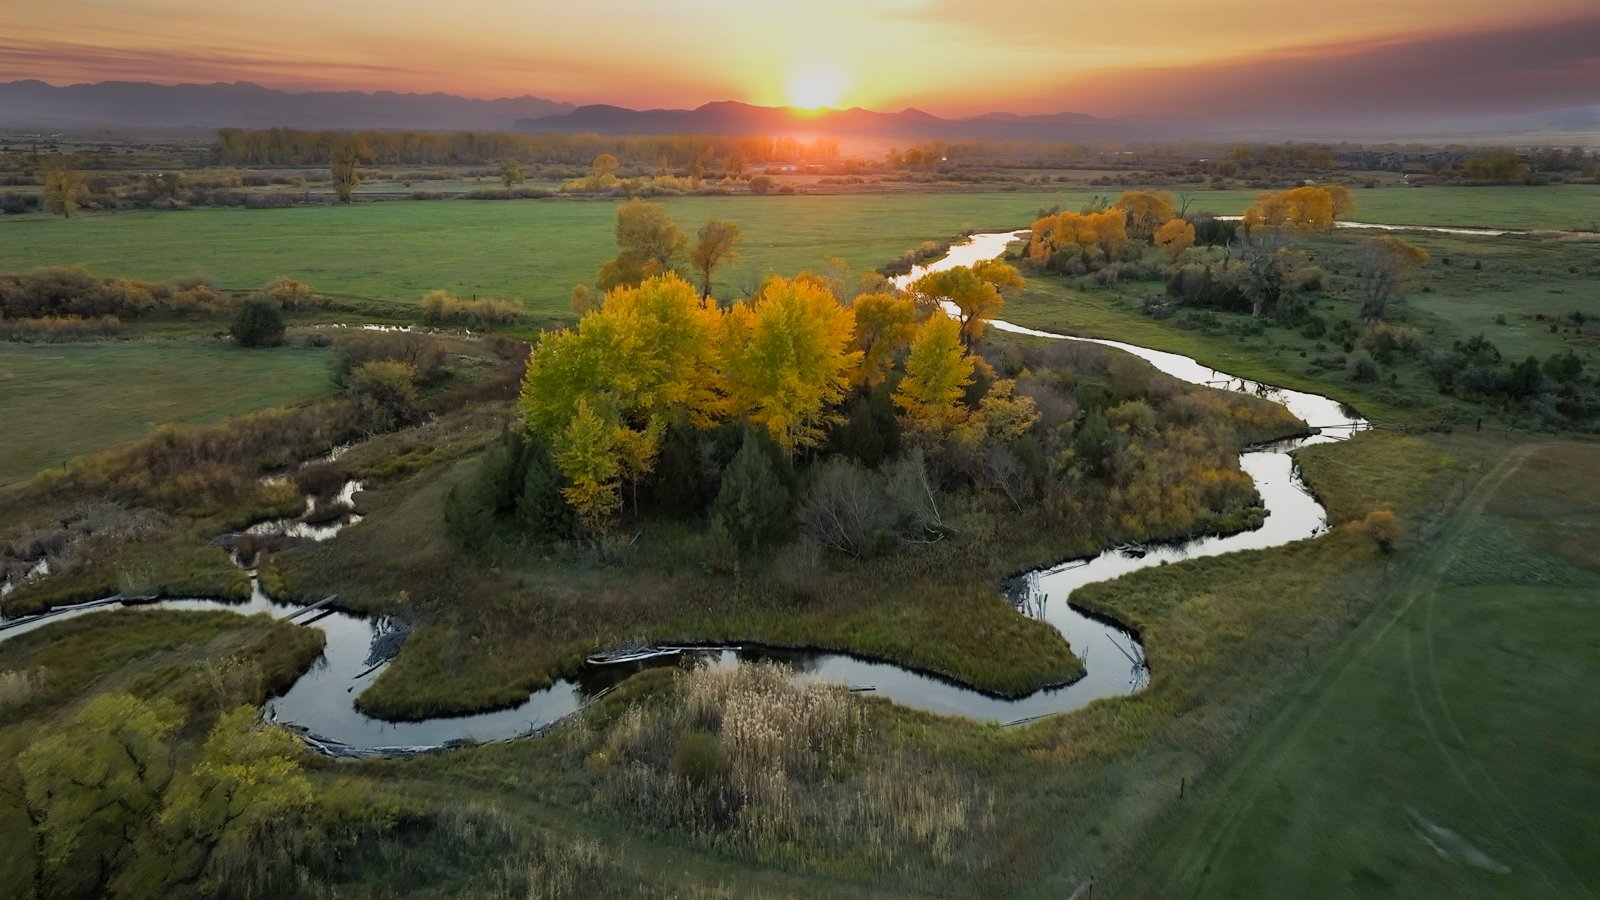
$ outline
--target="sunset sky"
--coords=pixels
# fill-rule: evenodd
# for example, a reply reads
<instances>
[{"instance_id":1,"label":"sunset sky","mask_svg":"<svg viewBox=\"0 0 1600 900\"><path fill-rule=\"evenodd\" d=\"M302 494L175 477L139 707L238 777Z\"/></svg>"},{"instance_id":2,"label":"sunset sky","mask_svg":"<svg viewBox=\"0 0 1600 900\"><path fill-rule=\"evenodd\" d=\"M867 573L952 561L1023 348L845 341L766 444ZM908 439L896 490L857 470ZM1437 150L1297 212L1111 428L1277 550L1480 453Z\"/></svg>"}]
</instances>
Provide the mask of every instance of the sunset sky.
<instances>
[{"instance_id":1,"label":"sunset sky","mask_svg":"<svg viewBox=\"0 0 1600 900\"><path fill-rule=\"evenodd\" d=\"M1211 110L1324 111L1370 106L1366 111L1499 111L1600 103L1600 15L1592 0L1419 0L1346 0L1336 4L1273 0L1131 0L1101 4L1016 0L1000 4L950 0L812 0L803 3L715 0L670 4L645 0L582 3L493 0L346 2L279 0L271 4L188 0L8 0L0 44L0 81L35 77L55 84L109 80L176 82L252 81L278 88L441 91L482 98L530 94L568 102L687 107L722 98L766 104L861 106L889 110L913 106L938 114L1075 111L1096 114L1200 114Z\"/></svg>"}]
</instances>

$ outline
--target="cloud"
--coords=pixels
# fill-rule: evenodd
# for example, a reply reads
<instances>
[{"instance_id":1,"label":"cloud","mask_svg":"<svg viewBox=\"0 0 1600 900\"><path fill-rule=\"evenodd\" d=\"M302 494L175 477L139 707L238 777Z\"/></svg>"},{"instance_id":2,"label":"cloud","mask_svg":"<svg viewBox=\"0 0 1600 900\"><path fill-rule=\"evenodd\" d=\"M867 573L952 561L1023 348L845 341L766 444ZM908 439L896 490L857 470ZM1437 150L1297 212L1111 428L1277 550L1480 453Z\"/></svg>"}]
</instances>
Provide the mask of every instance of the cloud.
<instances>
[{"instance_id":1,"label":"cloud","mask_svg":"<svg viewBox=\"0 0 1600 900\"><path fill-rule=\"evenodd\" d=\"M1406 37L1295 48L1251 58L1173 67L1109 69L1059 81L1028 94L1028 106L1042 109L1069 109L1104 115L1192 115L1257 111L1275 114L1454 115L1513 110L1533 110L1600 103L1600 13L1566 21L1495 28L1457 34Z\"/></svg>"}]
</instances>

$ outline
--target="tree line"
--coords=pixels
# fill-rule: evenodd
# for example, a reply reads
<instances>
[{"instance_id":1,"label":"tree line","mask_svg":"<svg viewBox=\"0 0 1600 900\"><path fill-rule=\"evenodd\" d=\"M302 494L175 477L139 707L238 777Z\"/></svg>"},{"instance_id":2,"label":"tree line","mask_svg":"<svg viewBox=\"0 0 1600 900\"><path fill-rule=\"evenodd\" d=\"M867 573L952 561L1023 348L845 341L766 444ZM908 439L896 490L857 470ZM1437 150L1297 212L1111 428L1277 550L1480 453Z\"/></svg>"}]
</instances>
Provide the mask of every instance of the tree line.
<instances>
[{"instance_id":1,"label":"tree line","mask_svg":"<svg viewBox=\"0 0 1600 900\"><path fill-rule=\"evenodd\" d=\"M731 137L704 135L658 136L610 136L558 133L529 134L501 131L432 132L426 131L318 131L287 128L256 129L220 128L210 151L211 162L221 165L318 166L327 164L336 148L344 144L358 148L360 162L377 165L469 165L499 163L507 158L529 163L585 165L601 154L609 154L627 164L657 168L688 168L696 165L739 174L748 164L822 162L839 159L839 141L833 137L810 140L762 135Z\"/></svg>"}]
</instances>

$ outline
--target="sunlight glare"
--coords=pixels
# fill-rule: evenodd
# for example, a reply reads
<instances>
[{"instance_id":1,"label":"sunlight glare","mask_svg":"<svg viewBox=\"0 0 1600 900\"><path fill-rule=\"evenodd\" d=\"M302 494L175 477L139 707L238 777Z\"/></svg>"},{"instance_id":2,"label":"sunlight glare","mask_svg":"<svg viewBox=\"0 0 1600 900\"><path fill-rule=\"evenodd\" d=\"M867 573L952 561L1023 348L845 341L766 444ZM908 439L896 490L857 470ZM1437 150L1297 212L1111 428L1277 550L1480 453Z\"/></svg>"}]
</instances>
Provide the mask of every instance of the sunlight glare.
<instances>
[{"instance_id":1,"label":"sunlight glare","mask_svg":"<svg viewBox=\"0 0 1600 900\"><path fill-rule=\"evenodd\" d=\"M789 81L788 90L788 102L790 106L801 109L816 109L836 106L844 89L844 80L838 69L820 64L812 64L795 72Z\"/></svg>"}]
</instances>

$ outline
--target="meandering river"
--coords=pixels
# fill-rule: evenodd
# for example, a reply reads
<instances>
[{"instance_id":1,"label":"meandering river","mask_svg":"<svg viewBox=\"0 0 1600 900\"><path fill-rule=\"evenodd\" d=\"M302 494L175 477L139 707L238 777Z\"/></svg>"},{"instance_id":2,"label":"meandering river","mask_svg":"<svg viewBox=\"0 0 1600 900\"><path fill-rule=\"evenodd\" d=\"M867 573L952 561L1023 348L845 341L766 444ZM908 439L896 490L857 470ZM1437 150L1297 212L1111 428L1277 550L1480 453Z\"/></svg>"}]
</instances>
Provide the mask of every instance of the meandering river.
<instances>
[{"instance_id":1,"label":"meandering river","mask_svg":"<svg viewBox=\"0 0 1600 900\"><path fill-rule=\"evenodd\" d=\"M1166 562L1274 546L1316 535L1325 528L1325 512L1298 480L1289 452L1299 446L1344 439L1368 424L1351 410L1326 397L1263 385L1211 369L1187 357L1113 341L1085 339L1039 331L996 320L991 327L1043 338L1089 342L1133 353L1169 375L1185 381L1254 394L1280 403L1320 432L1314 436L1252 449L1240 455L1240 468L1252 477L1268 514L1263 528L1223 537L1204 537L1172 545L1107 550L1095 557L1030 572L1020 578L1012 597L1020 614L1042 619L1062 633L1085 664L1086 674L1075 682L1013 699L993 696L933 675L845 654L747 647L691 649L632 664L586 665L577 678L560 680L513 708L412 722L386 722L357 712L352 700L387 664L374 656L374 647L392 646L393 622L329 610L301 612L302 607L275 604L256 588L246 604L182 598L147 604L148 608L264 613L322 630L327 637L323 657L283 695L267 704L268 717L295 726L326 751L341 754L387 753L517 737L571 714L592 698L645 666L730 665L748 661L779 660L793 666L795 677L843 683L918 709L991 721L1012 722L1078 709L1092 701L1143 689L1151 676L1138 641L1131 633L1071 606L1070 596L1077 588ZM902 286L925 273L994 258L1026 231L977 234L941 259L898 280ZM0 622L0 641L70 617L124 606L117 597ZM328 540L357 519L350 515L345 521L298 529L291 520L256 529L311 540ZM360 484L350 483L339 499L347 504Z\"/></svg>"}]
</instances>

